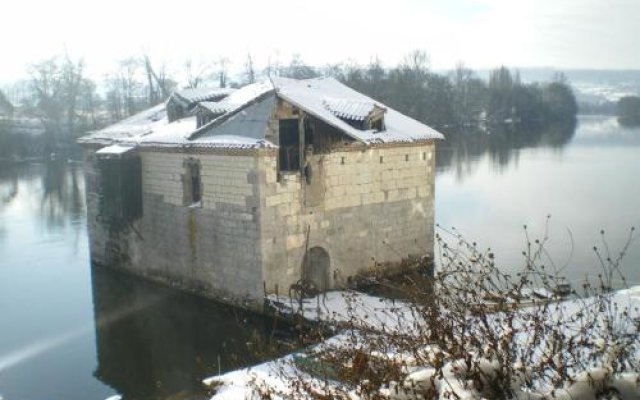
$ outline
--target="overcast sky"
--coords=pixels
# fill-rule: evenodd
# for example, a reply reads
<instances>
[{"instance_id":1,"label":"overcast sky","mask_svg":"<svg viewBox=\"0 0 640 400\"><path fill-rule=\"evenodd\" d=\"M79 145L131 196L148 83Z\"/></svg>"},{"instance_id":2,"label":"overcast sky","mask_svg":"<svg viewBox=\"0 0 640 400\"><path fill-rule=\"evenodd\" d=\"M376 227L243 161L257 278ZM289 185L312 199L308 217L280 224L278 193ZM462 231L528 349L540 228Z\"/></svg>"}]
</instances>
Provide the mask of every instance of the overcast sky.
<instances>
[{"instance_id":1,"label":"overcast sky","mask_svg":"<svg viewBox=\"0 0 640 400\"><path fill-rule=\"evenodd\" d=\"M168 1L110 0L19 0L3 4L3 17L0 26L0 47L2 54L0 65L0 83L23 76L27 64L66 50L72 57L83 57L91 74L97 76L115 67L117 59L147 52L155 63L166 62L178 68L186 58L211 60L226 55L239 69L249 52L259 67L266 65L269 59L287 63L293 53L298 53L308 64L320 65L350 60L364 64L377 55L386 65L395 65L409 51L419 48L428 52L433 69L450 68L460 61L473 68L493 67L502 64L514 67L549 66L564 68L597 68L640 69L640 0L396 0L380 1L322 0L316 1L190 0Z\"/></svg>"}]
</instances>

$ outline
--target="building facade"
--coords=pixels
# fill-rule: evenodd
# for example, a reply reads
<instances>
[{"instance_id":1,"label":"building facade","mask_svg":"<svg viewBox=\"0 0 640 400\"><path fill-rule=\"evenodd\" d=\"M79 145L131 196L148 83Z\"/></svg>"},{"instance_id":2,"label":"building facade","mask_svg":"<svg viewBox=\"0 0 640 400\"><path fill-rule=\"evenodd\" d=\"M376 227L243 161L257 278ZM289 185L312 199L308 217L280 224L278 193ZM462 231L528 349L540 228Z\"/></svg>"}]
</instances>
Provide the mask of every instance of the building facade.
<instances>
[{"instance_id":1,"label":"building facade","mask_svg":"<svg viewBox=\"0 0 640 400\"><path fill-rule=\"evenodd\" d=\"M87 200L91 255L93 261L227 302L259 308L266 293L288 294L290 288L302 285L320 290L346 286L353 278L377 270L393 271L410 266L433 254L435 143L443 135L331 79L294 80L282 78L245 87L221 97L215 89L191 105L174 95L164 104L81 139L86 155Z\"/></svg>"}]
</instances>

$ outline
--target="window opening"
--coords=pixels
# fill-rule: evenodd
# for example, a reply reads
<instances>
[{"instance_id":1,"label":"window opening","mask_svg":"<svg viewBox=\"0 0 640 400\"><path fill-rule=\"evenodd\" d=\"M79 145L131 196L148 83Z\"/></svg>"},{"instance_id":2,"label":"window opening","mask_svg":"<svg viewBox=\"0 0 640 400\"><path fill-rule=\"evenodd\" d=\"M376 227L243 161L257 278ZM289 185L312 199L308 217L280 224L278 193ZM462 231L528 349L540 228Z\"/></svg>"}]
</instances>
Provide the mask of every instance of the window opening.
<instances>
[{"instance_id":1,"label":"window opening","mask_svg":"<svg viewBox=\"0 0 640 400\"><path fill-rule=\"evenodd\" d=\"M141 170L141 162L138 157L114 158L100 158L98 163L101 176L102 186L102 191L100 207L102 215L106 217L115 218L131 221L136 219L142 216L142 193Z\"/></svg>"},{"instance_id":2,"label":"window opening","mask_svg":"<svg viewBox=\"0 0 640 400\"><path fill-rule=\"evenodd\" d=\"M300 140L298 119L284 119L279 121L279 169L282 171L296 171L300 169Z\"/></svg>"},{"instance_id":3,"label":"window opening","mask_svg":"<svg viewBox=\"0 0 640 400\"><path fill-rule=\"evenodd\" d=\"M194 160L188 160L185 165L186 169L185 184L185 204L194 204L200 202L202 198L202 189L201 176L200 165L198 161Z\"/></svg>"}]
</instances>

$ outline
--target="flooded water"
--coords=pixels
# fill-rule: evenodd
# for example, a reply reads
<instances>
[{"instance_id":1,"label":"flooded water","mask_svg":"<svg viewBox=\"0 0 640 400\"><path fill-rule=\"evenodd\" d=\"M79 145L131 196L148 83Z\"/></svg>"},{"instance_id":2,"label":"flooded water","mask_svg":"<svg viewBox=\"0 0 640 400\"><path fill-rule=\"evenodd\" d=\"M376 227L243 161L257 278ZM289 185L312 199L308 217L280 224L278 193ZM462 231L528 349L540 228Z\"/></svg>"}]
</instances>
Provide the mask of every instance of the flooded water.
<instances>
[{"instance_id":1,"label":"flooded water","mask_svg":"<svg viewBox=\"0 0 640 400\"><path fill-rule=\"evenodd\" d=\"M0 166L0 396L5 400L102 399L119 392L127 399L163 399L198 398L200 378L257 361L245 344L268 339L273 322L107 270L89 267L82 168L75 164L49 165ZM498 264L510 269L522 264L520 253L525 243L522 225L527 224L532 237L542 235L547 215L551 213L549 250L558 265L567 265L564 272L575 282L589 272L599 271L591 247L599 245L601 228L613 249L622 244L631 225L640 228L640 129L620 128L612 118L582 118L576 125L529 132L503 130L461 141L452 136L439 150L436 190L436 221L446 227L454 226L468 238L496 251ZM623 267L630 282L640 283L640 239L629 247Z\"/></svg>"},{"instance_id":2,"label":"flooded water","mask_svg":"<svg viewBox=\"0 0 640 400\"><path fill-rule=\"evenodd\" d=\"M204 377L258 362L260 357L247 348L247 343L265 343L273 331L273 321L111 271L90 267L86 226L82 167L73 164L10 166L0 166L0 397L6 400L56 399L69 400L104 399L116 393L123 394L126 399L164 399L203 398L199 381Z\"/></svg>"},{"instance_id":3,"label":"flooded water","mask_svg":"<svg viewBox=\"0 0 640 400\"><path fill-rule=\"evenodd\" d=\"M614 259L627 240L631 227L636 227L636 237L640 232L640 128L620 127L614 117L580 117L576 127L562 126L528 133L502 131L480 136L476 140L445 144L439 149L438 172L436 183L436 222L446 229L453 227L468 240L477 242L481 249L490 247L497 256L497 264L506 270L516 270L524 265L522 253L526 246L525 225L532 240L543 238L549 214L547 250L553 263L574 284L583 281L586 274L594 275L603 271L592 247L604 253L607 244ZM635 239L628 248L620 266L629 284L640 284L640 239ZM612 284L622 286L620 279ZM601 229L604 233L606 244L602 240Z\"/></svg>"}]
</instances>

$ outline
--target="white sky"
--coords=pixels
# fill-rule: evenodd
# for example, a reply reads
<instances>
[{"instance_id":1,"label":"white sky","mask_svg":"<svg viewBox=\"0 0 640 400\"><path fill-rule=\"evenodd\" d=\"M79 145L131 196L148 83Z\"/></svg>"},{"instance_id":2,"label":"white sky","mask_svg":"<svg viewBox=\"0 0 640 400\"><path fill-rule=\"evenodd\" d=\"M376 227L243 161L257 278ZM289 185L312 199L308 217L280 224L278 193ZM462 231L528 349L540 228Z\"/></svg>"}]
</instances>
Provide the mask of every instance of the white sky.
<instances>
[{"instance_id":1,"label":"white sky","mask_svg":"<svg viewBox=\"0 0 640 400\"><path fill-rule=\"evenodd\" d=\"M145 0L17 0L3 4L0 28L0 83L24 76L27 64L67 50L72 57L84 57L90 75L98 76L114 68L118 59L147 52L155 63L166 62L178 70L185 59L206 60L227 56L239 69L250 51L259 69L271 58L287 64L292 53L299 53L308 64L319 65L350 60L364 64L377 55L386 65L394 65L413 49L427 50L433 68L450 68L460 61L473 68L495 67L502 64L510 66L553 66L563 68L640 68L640 0L393 0L381 1L323 0L317 1L273 0L269 1L235 0L226 1L212 0L149 1Z\"/></svg>"}]
</instances>

